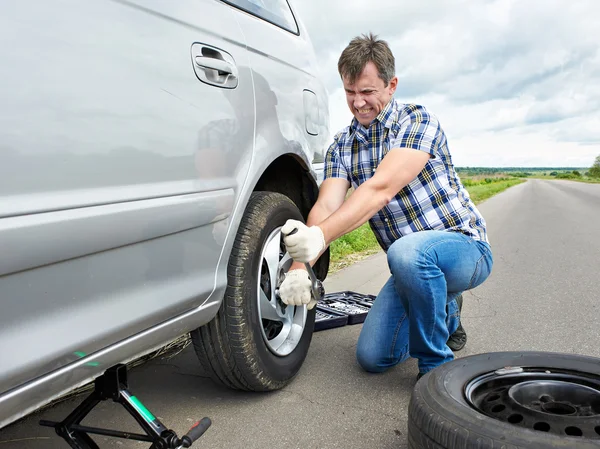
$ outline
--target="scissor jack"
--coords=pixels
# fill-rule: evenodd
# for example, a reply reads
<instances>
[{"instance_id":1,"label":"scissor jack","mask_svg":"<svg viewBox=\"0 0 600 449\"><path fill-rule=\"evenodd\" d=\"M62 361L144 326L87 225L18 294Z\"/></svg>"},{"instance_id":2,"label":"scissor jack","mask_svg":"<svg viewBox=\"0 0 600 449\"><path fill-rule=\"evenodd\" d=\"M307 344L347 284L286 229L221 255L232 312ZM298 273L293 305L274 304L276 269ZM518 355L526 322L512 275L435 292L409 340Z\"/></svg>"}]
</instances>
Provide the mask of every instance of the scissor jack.
<instances>
[{"instance_id":1,"label":"scissor jack","mask_svg":"<svg viewBox=\"0 0 600 449\"><path fill-rule=\"evenodd\" d=\"M94 434L112 437L153 443L149 449L173 449L188 448L205 433L211 424L211 420L206 417L198 422L180 439L174 431L166 428L139 400L128 391L127 376L127 365L119 364L105 371L103 375L95 379L93 392L70 414L61 422L56 422L41 420L40 425L54 428L57 434L61 437L74 449L100 449L88 434ZM120 404L128 411L147 434L139 434L86 426L79 424L100 402L110 399Z\"/></svg>"}]
</instances>

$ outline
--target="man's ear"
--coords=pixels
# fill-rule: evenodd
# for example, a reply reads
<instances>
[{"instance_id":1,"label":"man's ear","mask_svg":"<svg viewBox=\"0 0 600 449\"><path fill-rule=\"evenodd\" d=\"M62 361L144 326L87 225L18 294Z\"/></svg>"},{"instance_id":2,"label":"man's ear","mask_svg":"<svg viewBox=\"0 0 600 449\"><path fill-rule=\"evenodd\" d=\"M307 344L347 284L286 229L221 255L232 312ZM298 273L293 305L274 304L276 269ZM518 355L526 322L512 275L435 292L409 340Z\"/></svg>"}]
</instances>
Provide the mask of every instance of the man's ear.
<instances>
[{"instance_id":1,"label":"man's ear","mask_svg":"<svg viewBox=\"0 0 600 449\"><path fill-rule=\"evenodd\" d=\"M390 92L392 95L394 94L397 87L398 82L398 78L395 76L390 80L389 84Z\"/></svg>"}]
</instances>

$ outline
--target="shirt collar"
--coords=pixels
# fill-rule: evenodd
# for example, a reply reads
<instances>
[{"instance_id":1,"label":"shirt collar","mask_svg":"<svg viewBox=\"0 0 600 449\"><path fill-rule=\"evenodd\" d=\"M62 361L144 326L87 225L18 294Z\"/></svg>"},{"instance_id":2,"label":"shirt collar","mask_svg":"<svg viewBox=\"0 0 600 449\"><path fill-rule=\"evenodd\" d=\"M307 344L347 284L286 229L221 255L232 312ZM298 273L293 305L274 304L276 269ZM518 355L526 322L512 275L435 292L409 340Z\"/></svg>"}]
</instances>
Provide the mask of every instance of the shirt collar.
<instances>
[{"instance_id":1,"label":"shirt collar","mask_svg":"<svg viewBox=\"0 0 600 449\"><path fill-rule=\"evenodd\" d=\"M396 100L392 97L388 103L378 115L376 119L378 121L386 128L391 129L395 119L395 113L397 109L396 104Z\"/></svg>"}]
</instances>

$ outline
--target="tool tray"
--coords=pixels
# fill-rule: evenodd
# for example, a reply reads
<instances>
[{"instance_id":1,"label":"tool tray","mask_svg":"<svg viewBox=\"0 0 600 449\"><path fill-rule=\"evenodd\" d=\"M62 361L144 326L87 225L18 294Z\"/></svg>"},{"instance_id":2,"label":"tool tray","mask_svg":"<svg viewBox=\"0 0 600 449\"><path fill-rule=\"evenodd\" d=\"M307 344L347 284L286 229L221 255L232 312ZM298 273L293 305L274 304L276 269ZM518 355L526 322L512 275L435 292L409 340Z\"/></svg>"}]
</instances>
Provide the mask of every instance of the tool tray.
<instances>
[{"instance_id":1,"label":"tool tray","mask_svg":"<svg viewBox=\"0 0 600 449\"><path fill-rule=\"evenodd\" d=\"M344 314L328 310L326 311L321 310L317 305L314 329L314 332L328 329L345 326L348 322L348 316Z\"/></svg>"},{"instance_id":2,"label":"tool tray","mask_svg":"<svg viewBox=\"0 0 600 449\"><path fill-rule=\"evenodd\" d=\"M345 291L341 292L336 292L325 295L325 299L331 299L343 302L349 302L359 304L366 307L371 308L376 297L377 296L366 294L361 294L356 292L350 291Z\"/></svg>"},{"instance_id":3,"label":"tool tray","mask_svg":"<svg viewBox=\"0 0 600 449\"><path fill-rule=\"evenodd\" d=\"M346 315L348 318L348 325L356 324L364 322L369 311L370 307L365 304L361 304L358 302L351 299L346 294L346 297L339 294L325 295L324 299L318 303L317 310L327 313L340 313Z\"/></svg>"}]
</instances>

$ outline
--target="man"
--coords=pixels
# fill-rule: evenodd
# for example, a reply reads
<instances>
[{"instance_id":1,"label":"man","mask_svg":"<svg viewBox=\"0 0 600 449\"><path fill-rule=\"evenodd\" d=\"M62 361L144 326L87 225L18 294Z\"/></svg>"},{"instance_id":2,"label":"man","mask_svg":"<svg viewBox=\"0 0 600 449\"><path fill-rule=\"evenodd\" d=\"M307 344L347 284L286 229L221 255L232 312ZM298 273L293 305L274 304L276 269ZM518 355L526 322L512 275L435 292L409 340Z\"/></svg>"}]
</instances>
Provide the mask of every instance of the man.
<instances>
[{"instance_id":1,"label":"man","mask_svg":"<svg viewBox=\"0 0 600 449\"><path fill-rule=\"evenodd\" d=\"M368 221L387 257L391 277L380 291L363 325L357 346L357 360L366 371L381 372L411 357L418 358L419 376L454 358L450 345L461 350L467 335L459 328L461 293L480 285L490 274L493 262L484 220L461 183L454 169L445 134L436 118L422 106L397 102L393 97L398 83L394 57L386 42L370 34L354 38L340 56L338 68L345 89L348 105L354 116L351 124L336 135L326 154L324 176L318 199L310 213L306 225L290 219L282 229L286 246L294 262L280 288L281 299L288 304L314 306L310 296L310 282L302 262L314 263L331 242ZM345 199L350 185L356 190ZM449 342L449 336L455 333L454 340ZM288 235L296 227L298 232Z\"/></svg>"}]
</instances>

